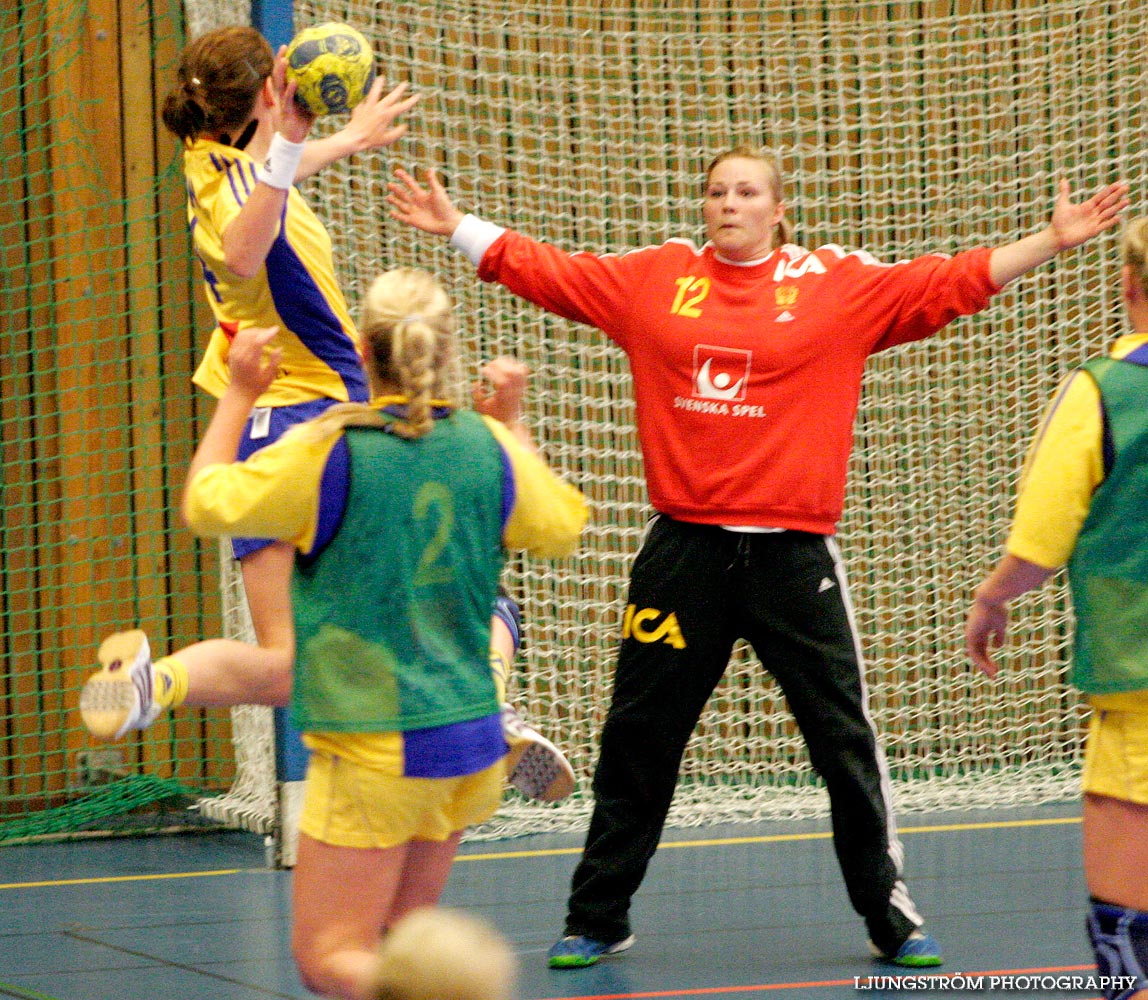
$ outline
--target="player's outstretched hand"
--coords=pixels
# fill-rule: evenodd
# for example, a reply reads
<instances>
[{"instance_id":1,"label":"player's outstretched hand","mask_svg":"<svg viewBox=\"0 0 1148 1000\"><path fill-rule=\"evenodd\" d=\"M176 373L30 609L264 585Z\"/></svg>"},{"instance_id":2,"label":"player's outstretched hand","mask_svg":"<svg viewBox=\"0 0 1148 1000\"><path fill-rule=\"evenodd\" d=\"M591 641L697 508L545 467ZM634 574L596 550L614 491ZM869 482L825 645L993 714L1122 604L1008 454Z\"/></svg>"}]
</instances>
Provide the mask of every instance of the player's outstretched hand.
<instances>
[{"instance_id":1,"label":"player's outstretched hand","mask_svg":"<svg viewBox=\"0 0 1148 1000\"><path fill-rule=\"evenodd\" d=\"M512 357L498 357L481 368L481 378L472 389L472 397L475 410L511 426L520 422L529 369L526 365Z\"/></svg>"},{"instance_id":2,"label":"player's outstretched hand","mask_svg":"<svg viewBox=\"0 0 1148 1000\"><path fill-rule=\"evenodd\" d=\"M363 152L388 146L400 139L409 130L406 123L396 124L396 120L415 106L420 98L420 94L407 94L408 84L403 81L384 95L385 79L377 77L359 104L352 110L348 124L341 130L346 138L349 152Z\"/></svg>"},{"instance_id":3,"label":"player's outstretched hand","mask_svg":"<svg viewBox=\"0 0 1148 1000\"><path fill-rule=\"evenodd\" d=\"M230 385L233 391L254 400L263 394L275 380L282 354L281 350L270 346L279 330L278 326L266 328L252 327L239 330L231 342L228 354L228 362L231 380Z\"/></svg>"},{"instance_id":4,"label":"player's outstretched hand","mask_svg":"<svg viewBox=\"0 0 1148 1000\"><path fill-rule=\"evenodd\" d=\"M1117 224L1120 220L1121 214L1129 204L1127 183L1119 182L1107 185L1086 201L1076 204L1071 201L1069 181L1061 179L1050 225L1060 250L1069 249L1080 245Z\"/></svg>"},{"instance_id":5,"label":"player's outstretched hand","mask_svg":"<svg viewBox=\"0 0 1148 1000\"><path fill-rule=\"evenodd\" d=\"M399 167L395 172L397 180L388 183L387 201L391 207L391 217L423 231L438 235L451 236L462 220L464 213L455 208L433 168L427 170L425 175L426 187L420 185L413 175Z\"/></svg>"}]
</instances>

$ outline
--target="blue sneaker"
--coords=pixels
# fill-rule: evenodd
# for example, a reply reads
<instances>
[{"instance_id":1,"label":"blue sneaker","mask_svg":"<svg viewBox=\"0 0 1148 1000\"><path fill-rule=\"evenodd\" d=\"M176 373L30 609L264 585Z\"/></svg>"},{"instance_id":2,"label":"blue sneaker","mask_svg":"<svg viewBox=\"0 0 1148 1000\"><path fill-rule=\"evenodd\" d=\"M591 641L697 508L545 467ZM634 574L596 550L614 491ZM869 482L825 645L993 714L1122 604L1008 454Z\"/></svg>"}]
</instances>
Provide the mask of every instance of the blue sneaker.
<instances>
[{"instance_id":1,"label":"blue sneaker","mask_svg":"<svg viewBox=\"0 0 1148 1000\"><path fill-rule=\"evenodd\" d=\"M600 958L622 953L630 948L636 941L633 935L611 943L604 942L583 935L569 935L561 938L550 948L547 954L549 967L558 969L569 968L584 968L596 964Z\"/></svg>"},{"instance_id":2,"label":"blue sneaker","mask_svg":"<svg viewBox=\"0 0 1148 1000\"><path fill-rule=\"evenodd\" d=\"M874 958L901 966L915 968L940 966L943 962L943 955L939 943L929 934L920 930L914 930L898 949L895 955L890 956L882 952L870 939L869 946Z\"/></svg>"}]
</instances>

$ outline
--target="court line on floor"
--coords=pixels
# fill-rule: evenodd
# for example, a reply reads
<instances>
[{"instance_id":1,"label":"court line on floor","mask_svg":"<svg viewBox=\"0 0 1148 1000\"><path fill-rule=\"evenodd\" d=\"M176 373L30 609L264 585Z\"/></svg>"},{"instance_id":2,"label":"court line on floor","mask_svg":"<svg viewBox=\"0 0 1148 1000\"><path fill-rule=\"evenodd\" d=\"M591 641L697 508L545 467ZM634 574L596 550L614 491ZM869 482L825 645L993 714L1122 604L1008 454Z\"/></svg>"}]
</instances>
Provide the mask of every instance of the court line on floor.
<instances>
[{"instance_id":1,"label":"court line on floor","mask_svg":"<svg viewBox=\"0 0 1148 1000\"><path fill-rule=\"evenodd\" d=\"M0 997L6 997L15 998L15 1000L60 1000L60 998L51 997L47 995L10 984L0 983Z\"/></svg>"},{"instance_id":2,"label":"court line on floor","mask_svg":"<svg viewBox=\"0 0 1148 1000\"><path fill-rule=\"evenodd\" d=\"M236 869L230 869L177 873L159 873L139 875L111 876L97 876L81 878L18 882L0 884L0 890L99 884L107 883L224 876L257 869Z\"/></svg>"},{"instance_id":3,"label":"court line on floor","mask_svg":"<svg viewBox=\"0 0 1148 1000\"><path fill-rule=\"evenodd\" d=\"M103 948L119 954L147 960L166 969L174 969L216 981L242 987L262 995L280 1000L297 1000L297 994L287 994L275 991L247 981L212 971L193 965L175 961L143 951L109 943L87 933L88 928L75 926L62 929L61 933L70 939Z\"/></svg>"},{"instance_id":4,"label":"court line on floor","mask_svg":"<svg viewBox=\"0 0 1148 1000\"><path fill-rule=\"evenodd\" d=\"M119 876L99 876L84 878L1 883L0 890L7 890L121 882L225 876L234 874L267 871L259 868L236 868L210 871ZM745 845L831 839L831 831L672 841L663 841L658 850ZM943 824L900 828L898 832L902 836L911 834L1069 825L1080 825L1081 817L1060 817L1058 818ZM464 862L576 855L582 853L582 846L564 848L498 851L478 853L461 853L456 856L455 862Z\"/></svg>"},{"instance_id":5,"label":"court line on floor","mask_svg":"<svg viewBox=\"0 0 1148 1000\"><path fill-rule=\"evenodd\" d=\"M658 850L704 847L729 846L832 839L831 831L674 841L664 841L659 844ZM1042 819L945 824L898 828L898 835L944 832L1081 824L1080 816ZM582 854L582 846L578 847L460 854L456 856L455 862L482 860L542 857Z\"/></svg>"}]
</instances>

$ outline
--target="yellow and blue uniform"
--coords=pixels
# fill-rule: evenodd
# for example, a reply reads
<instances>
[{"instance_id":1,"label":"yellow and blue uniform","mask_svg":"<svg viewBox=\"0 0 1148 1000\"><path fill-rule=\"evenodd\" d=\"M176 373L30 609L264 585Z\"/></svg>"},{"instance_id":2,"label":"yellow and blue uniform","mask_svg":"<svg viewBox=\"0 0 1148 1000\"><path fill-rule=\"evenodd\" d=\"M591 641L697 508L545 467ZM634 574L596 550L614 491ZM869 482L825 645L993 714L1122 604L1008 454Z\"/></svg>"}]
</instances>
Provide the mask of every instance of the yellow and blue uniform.
<instances>
[{"instance_id":1,"label":"yellow and blue uniform","mask_svg":"<svg viewBox=\"0 0 1148 1000\"><path fill-rule=\"evenodd\" d=\"M188 215L194 247L202 269L207 296L217 324L193 381L218 398L229 383L227 358L230 340L240 328L279 326L274 345L283 355L275 382L257 401L258 407L279 407L322 398L340 401L366 401L368 385L360 353L357 332L336 279L330 235L296 189L290 188L280 228L263 268L255 276L245 279L230 272L224 263L223 235L255 188L257 165L246 152L201 138L184 150L184 168L188 198Z\"/></svg>"},{"instance_id":2,"label":"yellow and blue uniform","mask_svg":"<svg viewBox=\"0 0 1148 1000\"><path fill-rule=\"evenodd\" d=\"M1078 368L1063 381L1046 412L1024 465L1012 528L1005 547L1010 554L1049 570L1069 564L1088 519L1096 491L1102 486L1113 460L1100 385L1087 371ZM1148 805L1148 689L1109 693L1087 693L1093 712L1087 747L1084 780L1084 790ZM1148 352L1148 334L1119 337L1108 356L1115 359L1136 358Z\"/></svg>"},{"instance_id":3,"label":"yellow and blue uniform","mask_svg":"<svg viewBox=\"0 0 1148 1000\"><path fill-rule=\"evenodd\" d=\"M559 479L496 420L437 408L435 431L403 446L430 451L436 439L452 440L445 421L474 424L462 440L477 443L493 457L483 467L482 479L499 490L483 500L482 531L476 533L469 508L452 511L457 530L448 535L447 502L435 482L417 494L428 501L423 511L434 529L432 543L409 553L410 540L372 530L363 537L363 506L391 503L399 463L365 462L347 437L371 432L302 425L241 463L206 467L188 487L184 513L195 532L206 535L257 534L291 542L299 552L295 596L301 574L330 555L350 584L364 584L353 601L339 596L341 612L319 614L309 625L296 606L301 656L296 668L296 691L328 694L303 704L304 741L313 751L301 829L313 837L348 846L387 847L411 838L438 839L489 816L499 802L505 744L486 653L489 643L489 614L504 549L522 549L547 558L570 553L587 515L582 494ZM435 605L457 599L459 588L436 577L415 587L384 563L432 552L473 553L483 579L466 605L470 613L430 624ZM352 667L372 674L355 678L307 648L331 622L388 650L386 656L356 657ZM395 712L386 692L396 686L427 691L441 678L459 691L458 712L442 701L442 691ZM373 642L372 629L393 639L398 617L422 630L426 656L415 654L419 641ZM390 607L391 625L362 625L379 607ZM388 397L373 402L384 413L404 405L402 398ZM428 826L426 809L409 809L413 800L436 802ZM438 566L416 558L411 578ZM421 599L430 603L413 614L409 607ZM470 455L458 454L453 461L461 467ZM320 674L336 686L323 689ZM468 671L466 681L447 681ZM474 642L465 633L482 629ZM455 620L466 626L453 636ZM361 553L352 566L347 553ZM455 641L460 659L451 661ZM444 453L435 461L452 463Z\"/></svg>"},{"instance_id":4,"label":"yellow and blue uniform","mask_svg":"<svg viewBox=\"0 0 1148 1000\"><path fill-rule=\"evenodd\" d=\"M238 457L243 459L281 436L290 426L309 420L337 401L367 401L370 392L362 363L358 335L335 275L331 241L326 229L295 188L290 188L278 232L262 268L249 279L233 274L224 263L223 234L238 215L257 184L257 165L246 152L202 137L184 149L184 163L190 232L205 282L206 295L217 323L193 381L218 399L230 381L227 363L230 341L241 328L278 326L274 347L283 352L275 381L261 397L244 431ZM235 557L239 559L267 545L267 538L235 537L232 544Z\"/></svg>"}]
</instances>

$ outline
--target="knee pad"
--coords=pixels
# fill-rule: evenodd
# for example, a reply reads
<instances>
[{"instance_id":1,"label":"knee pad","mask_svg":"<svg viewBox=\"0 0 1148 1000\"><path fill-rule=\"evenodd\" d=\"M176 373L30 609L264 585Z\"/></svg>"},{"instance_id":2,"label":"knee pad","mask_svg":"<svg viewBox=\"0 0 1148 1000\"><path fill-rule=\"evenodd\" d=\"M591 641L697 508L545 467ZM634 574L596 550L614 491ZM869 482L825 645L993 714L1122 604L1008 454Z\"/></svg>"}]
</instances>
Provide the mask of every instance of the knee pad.
<instances>
[{"instance_id":1,"label":"knee pad","mask_svg":"<svg viewBox=\"0 0 1148 1000\"><path fill-rule=\"evenodd\" d=\"M1126 1000L1140 990L1148 989L1148 913L1093 899L1087 922L1088 931L1101 977L1109 981L1104 987L1104 1000Z\"/></svg>"},{"instance_id":2,"label":"knee pad","mask_svg":"<svg viewBox=\"0 0 1148 1000\"><path fill-rule=\"evenodd\" d=\"M517 604L500 585L494 604L493 614L505 623L512 637L514 651L517 652L521 642L521 613Z\"/></svg>"}]
</instances>

